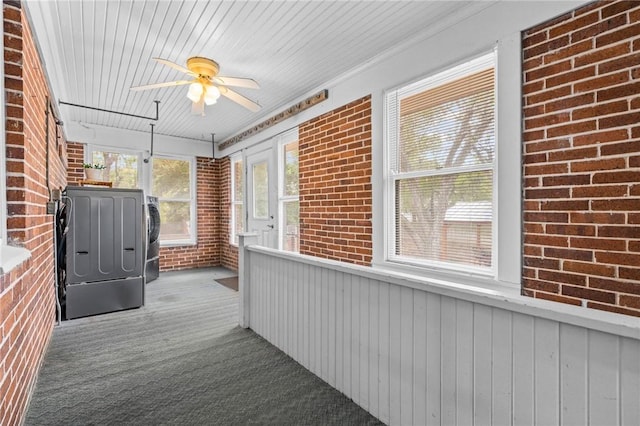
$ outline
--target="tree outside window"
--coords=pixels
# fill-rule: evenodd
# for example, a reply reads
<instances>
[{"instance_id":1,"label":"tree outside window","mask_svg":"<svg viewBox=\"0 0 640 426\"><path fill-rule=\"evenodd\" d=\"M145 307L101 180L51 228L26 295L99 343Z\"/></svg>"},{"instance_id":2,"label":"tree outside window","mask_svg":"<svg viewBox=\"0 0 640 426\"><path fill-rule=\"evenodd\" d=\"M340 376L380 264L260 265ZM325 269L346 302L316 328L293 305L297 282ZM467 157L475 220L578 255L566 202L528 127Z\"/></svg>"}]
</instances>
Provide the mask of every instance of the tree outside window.
<instances>
[{"instance_id":1,"label":"tree outside window","mask_svg":"<svg viewBox=\"0 0 640 426\"><path fill-rule=\"evenodd\" d=\"M193 226L191 168L193 163L189 160L158 157L153 159L152 180L152 194L159 198L159 209L161 218L160 241L171 241L190 240L194 239L195 230Z\"/></svg>"},{"instance_id":2,"label":"tree outside window","mask_svg":"<svg viewBox=\"0 0 640 426\"><path fill-rule=\"evenodd\" d=\"M288 251L299 252L300 239L299 230L299 179L298 141L294 141L287 144L281 145L280 153L281 157L281 171L280 206L280 213L282 225L280 227L280 245L282 249Z\"/></svg>"},{"instance_id":3,"label":"tree outside window","mask_svg":"<svg viewBox=\"0 0 640 426\"><path fill-rule=\"evenodd\" d=\"M106 167L101 170L102 176L102 180L112 182L112 187L117 188L135 189L139 187L138 173L139 167L139 158L138 154L131 154L118 152L102 151L93 151L91 155L92 159L90 163L103 165Z\"/></svg>"}]
</instances>

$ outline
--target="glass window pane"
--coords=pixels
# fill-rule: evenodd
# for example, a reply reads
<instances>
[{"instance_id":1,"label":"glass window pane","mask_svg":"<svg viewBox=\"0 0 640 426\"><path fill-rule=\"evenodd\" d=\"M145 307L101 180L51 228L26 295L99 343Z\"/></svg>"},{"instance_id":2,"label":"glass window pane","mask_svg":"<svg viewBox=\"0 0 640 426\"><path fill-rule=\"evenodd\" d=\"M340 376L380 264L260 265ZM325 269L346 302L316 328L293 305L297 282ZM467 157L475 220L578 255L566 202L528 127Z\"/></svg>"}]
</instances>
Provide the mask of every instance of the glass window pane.
<instances>
[{"instance_id":1,"label":"glass window pane","mask_svg":"<svg viewBox=\"0 0 640 426\"><path fill-rule=\"evenodd\" d=\"M138 188L138 155L104 151L94 151L92 154L92 163L106 166L102 171L102 178L103 180L112 182L112 187L117 188Z\"/></svg>"},{"instance_id":2,"label":"glass window pane","mask_svg":"<svg viewBox=\"0 0 640 426\"><path fill-rule=\"evenodd\" d=\"M173 240L190 239L192 230L191 217L191 202L166 201L160 200L160 209L161 223L160 238L164 240Z\"/></svg>"},{"instance_id":3,"label":"glass window pane","mask_svg":"<svg viewBox=\"0 0 640 426\"><path fill-rule=\"evenodd\" d=\"M492 170L484 171L396 180L396 254L423 260L438 261L488 267L492 262Z\"/></svg>"},{"instance_id":4,"label":"glass window pane","mask_svg":"<svg viewBox=\"0 0 640 426\"><path fill-rule=\"evenodd\" d=\"M284 166L283 175L283 195L288 196L293 196L298 195L298 142L297 141L284 145L284 157L283 162Z\"/></svg>"},{"instance_id":5,"label":"glass window pane","mask_svg":"<svg viewBox=\"0 0 640 426\"><path fill-rule=\"evenodd\" d=\"M242 162L243 161L239 160L232 163L233 171L233 189L232 200L234 201L241 202L243 198L242 189L242 175L243 167Z\"/></svg>"},{"instance_id":6,"label":"glass window pane","mask_svg":"<svg viewBox=\"0 0 640 426\"><path fill-rule=\"evenodd\" d=\"M267 219L269 214L268 180L268 167L267 162L253 164L253 217L257 219Z\"/></svg>"},{"instance_id":7,"label":"glass window pane","mask_svg":"<svg viewBox=\"0 0 640 426\"><path fill-rule=\"evenodd\" d=\"M291 201L283 202L284 225L282 246L283 250L295 252L299 252L299 244L300 240L299 233L299 201Z\"/></svg>"},{"instance_id":8,"label":"glass window pane","mask_svg":"<svg viewBox=\"0 0 640 426\"><path fill-rule=\"evenodd\" d=\"M157 158L153 158L153 174L152 193L156 196L161 198L184 199L189 199L191 186L190 183L190 168L191 162L186 160Z\"/></svg>"}]
</instances>

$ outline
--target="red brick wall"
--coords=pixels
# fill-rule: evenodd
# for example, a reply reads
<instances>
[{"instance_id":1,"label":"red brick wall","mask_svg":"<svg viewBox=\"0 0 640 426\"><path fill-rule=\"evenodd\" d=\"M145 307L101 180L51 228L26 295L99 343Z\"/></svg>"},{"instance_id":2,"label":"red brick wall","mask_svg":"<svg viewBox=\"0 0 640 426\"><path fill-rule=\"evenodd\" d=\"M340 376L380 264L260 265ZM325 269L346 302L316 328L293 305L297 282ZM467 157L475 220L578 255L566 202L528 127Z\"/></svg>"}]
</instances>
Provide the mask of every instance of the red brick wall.
<instances>
[{"instance_id":1,"label":"red brick wall","mask_svg":"<svg viewBox=\"0 0 640 426\"><path fill-rule=\"evenodd\" d=\"M230 219L231 215L231 162L229 156L218 160L219 170L219 182L221 214L220 215L220 236L221 256L220 261L221 265L236 271L238 270L238 248L230 244L231 227L231 223Z\"/></svg>"},{"instance_id":2,"label":"red brick wall","mask_svg":"<svg viewBox=\"0 0 640 426\"><path fill-rule=\"evenodd\" d=\"M220 264L219 221L221 215L220 208L220 197L218 179L218 167L217 162L213 162L208 158L197 157L197 244L193 246L162 247L160 251L160 263L161 271L175 270L199 267L216 266Z\"/></svg>"},{"instance_id":3,"label":"red brick wall","mask_svg":"<svg viewBox=\"0 0 640 426\"><path fill-rule=\"evenodd\" d=\"M85 178L83 165L84 163L84 144L72 142L67 143L68 162L67 175L68 185L79 185L81 180Z\"/></svg>"},{"instance_id":4,"label":"red brick wall","mask_svg":"<svg viewBox=\"0 0 640 426\"><path fill-rule=\"evenodd\" d=\"M46 171L46 124L47 97L51 98L37 53L25 18L21 13L19 2L3 2L5 48L4 53L6 112L8 231L8 240L11 245L24 247L31 252L31 258L15 269L0 278L0 364L3 374L0 380L0 425L19 424L25 411L26 403L51 334L55 317L53 243L53 216L46 214L46 203L49 198L47 184L53 189L66 186L64 166L66 161L65 138L55 139L56 128L53 118L49 115L49 180Z\"/></svg>"},{"instance_id":5,"label":"red brick wall","mask_svg":"<svg viewBox=\"0 0 640 426\"><path fill-rule=\"evenodd\" d=\"M301 124L299 130L300 252L308 255L365 265L369 265L372 257L372 234L371 219L372 213L371 172L371 99L367 96Z\"/></svg>"},{"instance_id":6,"label":"red brick wall","mask_svg":"<svg viewBox=\"0 0 640 426\"><path fill-rule=\"evenodd\" d=\"M523 291L526 295L599 309L640 316L640 37L640 2L595 2L523 33L524 83L524 250Z\"/></svg>"}]
</instances>

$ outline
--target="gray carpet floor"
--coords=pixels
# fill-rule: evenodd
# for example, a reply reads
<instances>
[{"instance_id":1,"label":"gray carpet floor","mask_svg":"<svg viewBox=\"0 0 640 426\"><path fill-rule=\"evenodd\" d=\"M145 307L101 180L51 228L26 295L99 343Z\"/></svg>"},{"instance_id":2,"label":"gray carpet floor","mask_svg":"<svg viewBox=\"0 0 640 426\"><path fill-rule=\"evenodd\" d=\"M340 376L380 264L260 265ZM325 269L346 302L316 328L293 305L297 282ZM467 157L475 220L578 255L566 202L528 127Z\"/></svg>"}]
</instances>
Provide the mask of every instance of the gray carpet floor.
<instances>
[{"instance_id":1,"label":"gray carpet floor","mask_svg":"<svg viewBox=\"0 0 640 426\"><path fill-rule=\"evenodd\" d=\"M378 424L377 420L346 397L322 381L279 350L252 332L237 326L238 294L214 281L234 274L224 268L208 268L183 272L162 273L159 279L147 285L146 306L138 309L66 321L55 329L26 414L25 425L212 425L263 424L291 425Z\"/></svg>"}]
</instances>

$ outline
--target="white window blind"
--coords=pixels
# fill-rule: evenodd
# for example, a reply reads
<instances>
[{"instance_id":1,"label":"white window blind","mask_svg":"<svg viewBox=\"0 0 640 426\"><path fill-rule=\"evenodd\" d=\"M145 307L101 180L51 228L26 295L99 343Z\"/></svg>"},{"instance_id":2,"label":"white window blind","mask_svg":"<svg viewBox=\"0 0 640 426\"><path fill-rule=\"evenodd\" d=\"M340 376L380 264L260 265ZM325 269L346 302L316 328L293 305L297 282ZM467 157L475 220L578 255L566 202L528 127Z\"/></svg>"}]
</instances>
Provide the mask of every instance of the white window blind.
<instances>
[{"instance_id":1,"label":"white window blind","mask_svg":"<svg viewBox=\"0 0 640 426\"><path fill-rule=\"evenodd\" d=\"M495 92L495 54L491 53L387 94L388 145L389 213L388 259L450 269L491 271L493 264L493 249L495 126L496 97Z\"/></svg>"}]
</instances>

